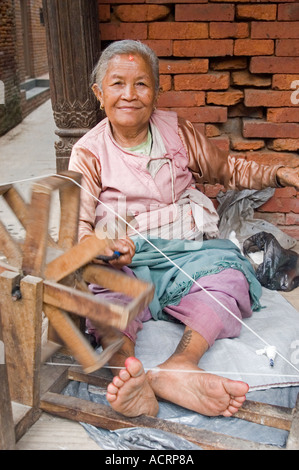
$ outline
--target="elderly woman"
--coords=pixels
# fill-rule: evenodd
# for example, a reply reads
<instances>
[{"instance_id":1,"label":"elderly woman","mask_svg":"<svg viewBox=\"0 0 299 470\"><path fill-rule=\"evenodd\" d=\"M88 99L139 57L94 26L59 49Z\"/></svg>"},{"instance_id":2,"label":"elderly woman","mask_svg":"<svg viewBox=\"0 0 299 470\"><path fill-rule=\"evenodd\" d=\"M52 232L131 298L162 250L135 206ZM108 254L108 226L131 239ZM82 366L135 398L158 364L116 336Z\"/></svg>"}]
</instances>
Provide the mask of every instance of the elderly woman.
<instances>
[{"instance_id":1,"label":"elderly woman","mask_svg":"<svg viewBox=\"0 0 299 470\"><path fill-rule=\"evenodd\" d=\"M156 415L158 411L157 398L162 398L199 413L211 416L219 415L232 416L244 402L249 386L245 383L202 372L198 367L199 360L218 338L238 336L241 326L238 319L249 317L252 313L255 284L252 273L241 255L225 240L217 240L217 214L210 200L197 189L196 183L220 184L230 189L277 187L292 185L298 188L298 171L280 166L273 167L260 165L230 156L216 148L187 121L169 111L155 110L159 92L159 62L151 49L137 41L126 40L113 43L104 50L94 72L93 90L107 116L74 145L69 168L83 174L83 187L80 218L79 236L81 240L97 230L99 234L105 230L114 241L114 248L122 254L118 259L110 262L112 268L122 269L130 275L138 275L138 268L154 266L159 262L152 251L144 247L147 238L158 243L162 253L170 253L195 279L200 277L200 284L189 285L175 300L163 288L165 276L170 285L173 280L169 264L163 272L164 277L156 278L156 289L160 304L160 313L147 308L125 329L123 346L111 359L109 364L120 368L107 389L107 399L114 409L127 416L137 416L141 414ZM134 353L136 338L143 322L151 318L173 319L185 325L184 334L173 355L155 369L146 373ZM116 295L97 286L90 286L95 294L111 299ZM129 224L125 227L111 215L116 213ZM104 348L109 344L108 337L100 339ZM152 264L144 253L156 259ZM178 370L187 371L181 375ZM210 291L214 298L206 294Z\"/></svg>"}]
</instances>

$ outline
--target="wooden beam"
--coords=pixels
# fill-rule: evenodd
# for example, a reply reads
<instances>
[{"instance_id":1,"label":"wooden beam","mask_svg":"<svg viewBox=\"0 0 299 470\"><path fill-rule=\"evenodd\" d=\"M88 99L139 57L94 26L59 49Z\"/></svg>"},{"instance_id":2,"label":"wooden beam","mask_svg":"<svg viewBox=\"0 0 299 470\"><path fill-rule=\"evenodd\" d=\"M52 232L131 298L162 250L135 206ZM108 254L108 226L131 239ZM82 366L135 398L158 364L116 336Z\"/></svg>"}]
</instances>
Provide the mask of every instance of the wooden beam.
<instances>
[{"instance_id":1,"label":"wooden beam","mask_svg":"<svg viewBox=\"0 0 299 470\"><path fill-rule=\"evenodd\" d=\"M6 202L12 210L24 228L25 227L26 227L27 222L27 218L28 206L17 190L13 187L10 188L10 189L3 194L3 196Z\"/></svg>"},{"instance_id":2,"label":"wooden beam","mask_svg":"<svg viewBox=\"0 0 299 470\"><path fill-rule=\"evenodd\" d=\"M287 441L286 449L289 450L299 450L299 395L298 393L296 404L294 409L293 412L292 422L289 434Z\"/></svg>"},{"instance_id":3,"label":"wooden beam","mask_svg":"<svg viewBox=\"0 0 299 470\"><path fill-rule=\"evenodd\" d=\"M59 174L48 177L42 178L33 184L32 191L38 193L45 193L50 195L54 191L63 189L67 187L74 187L74 181L80 182L81 178L81 174L77 172L71 171L66 171L64 172L60 172Z\"/></svg>"},{"instance_id":4,"label":"wooden beam","mask_svg":"<svg viewBox=\"0 0 299 470\"><path fill-rule=\"evenodd\" d=\"M114 353L119 349L123 342L120 340L115 341L113 345L101 354L96 353L87 340L77 328L66 313L50 305L44 304L44 311L53 327L64 342L72 354L83 368L86 373L92 372L99 369L104 366Z\"/></svg>"},{"instance_id":5,"label":"wooden beam","mask_svg":"<svg viewBox=\"0 0 299 470\"><path fill-rule=\"evenodd\" d=\"M15 447L15 434L13 418L11 401L9 388L8 381L7 369L5 361L5 357L4 344L0 336L0 450L13 450ZM1 321L0 323L0 334L1 336Z\"/></svg>"},{"instance_id":6,"label":"wooden beam","mask_svg":"<svg viewBox=\"0 0 299 470\"><path fill-rule=\"evenodd\" d=\"M121 305L112 304L98 298L90 293L75 290L75 289L53 282L45 280L44 285L43 298L45 303L80 316L89 319L96 324L101 323L111 326L114 326L119 329L123 329L127 326L128 314L129 314L128 309Z\"/></svg>"},{"instance_id":7,"label":"wooden beam","mask_svg":"<svg viewBox=\"0 0 299 470\"><path fill-rule=\"evenodd\" d=\"M22 251L19 244L15 241L8 231L0 220L0 250L5 256L8 262L8 263L20 268L22 263Z\"/></svg>"},{"instance_id":8,"label":"wooden beam","mask_svg":"<svg viewBox=\"0 0 299 470\"><path fill-rule=\"evenodd\" d=\"M177 435L194 443L203 449L210 450L274 450L279 448L268 445L263 445L246 440L232 437L203 429L199 429L189 426L157 418L144 415L134 418L127 418L121 415L108 406L99 404L73 397L66 396L51 392L46 392L41 399L41 408L47 412L62 417L76 421L88 423L101 428L112 430L123 428L137 427L157 429Z\"/></svg>"},{"instance_id":9,"label":"wooden beam","mask_svg":"<svg viewBox=\"0 0 299 470\"><path fill-rule=\"evenodd\" d=\"M71 185L66 185L60 189L60 224L58 242L58 246L65 250L72 248L78 241L78 227L80 204L80 194L81 190L79 186L74 183ZM72 173L71 172L67 173L66 172L61 174L64 176L71 174L77 183L81 183L81 175Z\"/></svg>"},{"instance_id":10,"label":"wooden beam","mask_svg":"<svg viewBox=\"0 0 299 470\"><path fill-rule=\"evenodd\" d=\"M289 431L291 427L292 421L292 414L293 410L290 408L272 405L267 404L253 401L246 401L239 410L234 416L234 417L267 426Z\"/></svg>"},{"instance_id":11,"label":"wooden beam","mask_svg":"<svg viewBox=\"0 0 299 470\"><path fill-rule=\"evenodd\" d=\"M87 283L96 284L115 292L121 292L128 296L128 297L135 298L142 294L149 288L150 284L147 283L134 277L129 276L123 272L113 268L109 267L102 266L95 264L90 264L82 270L82 277ZM151 286L151 290L153 290L153 286Z\"/></svg>"},{"instance_id":12,"label":"wooden beam","mask_svg":"<svg viewBox=\"0 0 299 470\"><path fill-rule=\"evenodd\" d=\"M28 215L25 241L23 247L23 258L22 269L24 273L36 276L43 277L44 268L46 261L46 253L48 238L48 231L51 196L47 191L38 193L33 191L32 194L31 203L28 211Z\"/></svg>"},{"instance_id":13,"label":"wooden beam","mask_svg":"<svg viewBox=\"0 0 299 470\"><path fill-rule=\"evenodd\" d=\"M47 265L44 274L46 279L58 282L67 276L88 263L97 256L102 253L109 244L109 240L100 240L96 235L92 235L70 249Z\"/></svg>"},{"instance_id":14,"label":"wooden beam","mask_svg":"<svg viewBox=\"0 0 299 470\"><path fill-rule=\"evenodd\" d=\"M6 271L0 275L0 302L3 330L3 339L6 350L6 360L11 400L33 407L38 407L39 403L39 388L41 344L42 302L42 279L30 276L26 276L20 282L20 275L11 271ZM22 297L20 300L14 301L12 297L12 289L19 285Z\"/></svg>"}]
</instances>

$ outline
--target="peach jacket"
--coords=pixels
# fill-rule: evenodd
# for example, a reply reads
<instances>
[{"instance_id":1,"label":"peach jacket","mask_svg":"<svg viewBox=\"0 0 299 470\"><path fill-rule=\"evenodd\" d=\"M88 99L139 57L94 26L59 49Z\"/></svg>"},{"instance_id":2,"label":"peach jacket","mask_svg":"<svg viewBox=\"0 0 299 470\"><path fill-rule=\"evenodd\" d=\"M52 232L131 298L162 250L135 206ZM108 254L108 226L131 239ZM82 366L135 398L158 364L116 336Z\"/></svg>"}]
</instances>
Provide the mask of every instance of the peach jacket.
<instances>
[{"instance_id":1,"label":"peach jacket","mask_svg":"<svg viewBox=\"0 0 299 470\"><path fill-rule=\"evenodd\" d=\"M164 223L173 223L179 214L185 221L185 215L180 214L181 201L188 200L192 210L192 203L204 209L206 224L202 230L207 233L210 229L212 237L217 235L218 216L211 201L197 189L195 185L205 183L214 184L219 183L227 189L262 189L268 187L277 187L276 172L280 165L274 166L261 165L253 161L247 161L242 158L238 159L221 150L194 128L190 122L178 117L176 112L157 110L151 115L150 126L153 138L152 150L150 156L138 155L119 146L113 137L107 117L83 136L73 147L69 165L69 169L82 174L81 206L79 222L79 240L96 229L98 222L106 218L110 221L118 214L131 224L127 230L128 235L132 226L145 233L149 226L156 227ZM148 220L147 214L151 214L151 221ZM188 235L187 238L197 238Z\"/></svg>"}]
</instances>

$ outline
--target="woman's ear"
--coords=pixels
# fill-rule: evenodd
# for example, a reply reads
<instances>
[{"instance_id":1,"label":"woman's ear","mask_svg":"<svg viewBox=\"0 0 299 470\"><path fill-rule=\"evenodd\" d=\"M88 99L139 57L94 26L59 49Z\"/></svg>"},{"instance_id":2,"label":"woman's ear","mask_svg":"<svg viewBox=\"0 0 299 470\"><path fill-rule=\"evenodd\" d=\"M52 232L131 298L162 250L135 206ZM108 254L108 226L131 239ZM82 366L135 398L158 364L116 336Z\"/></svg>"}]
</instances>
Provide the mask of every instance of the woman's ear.
<instances>
[{"instance_id":1,"label":"woman's ear","mask_svg":"<svg viewBox=\"0 0 299 470\"><path fill-rule=\"evenodd\" d=\"M102 93L97 83L93 84L91 88L92 88L93 92L95 95L98 101L102 104Z\"/></svg>"}]
</instances>

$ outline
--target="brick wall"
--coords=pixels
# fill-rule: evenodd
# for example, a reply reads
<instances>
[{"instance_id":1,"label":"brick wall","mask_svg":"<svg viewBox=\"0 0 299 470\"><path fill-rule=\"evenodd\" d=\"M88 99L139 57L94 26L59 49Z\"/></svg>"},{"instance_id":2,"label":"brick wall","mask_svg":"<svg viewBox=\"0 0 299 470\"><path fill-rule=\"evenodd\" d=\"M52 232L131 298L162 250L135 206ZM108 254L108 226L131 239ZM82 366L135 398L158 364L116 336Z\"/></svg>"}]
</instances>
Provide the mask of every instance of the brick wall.
<instances>
[{"instance_id":1,"label":"brick wall","mask_svg":"<svg viewBox=\"0 0 299 470\"><path fill-rule=\"evenodd\" d=\"M188 119L219 146L245 159L268 163L282 163L294 166L299 164L298 150L299 146L299 3L294 0L213 0L99 0L100 30L102 47L115 40L126 39L138 39L152 47L160 58L161 85L163 90L158 107L172 109ZM260 208L256 216L277 224L287 233L299 240L299 193L290 188L277 189L273 198ZM221 188L207 185L204 189L207 195L214 199Z\"/></svg>"},{"instance_id":2,"label":"brick wall","mask_svg":"<svg viewBox=\"0 0 299 470\"><path fill-rule=\"evenodd\" d=\"M30 4L30 11L29 9L30 20L31 40L32 56L33 76L38 77L47 73L48 71L48 65L47 52L46 39L45 26L41 21L41 17L40 15L42 7L43 1L41 0L31 0L27 2Z\"/></svg>"},{"instance_id":3,"label":"brick wall","mask_svg":"<svg viewBox=\"0 0 299 470\"><path fill-rule=\"evenodd\" d=\"M48 64L46 43L45 26L41 23L40 10L42 7L42 0L26 0L28 37L28 42L30 61L30 72L26 71L24 48L24 24L22 20L22 15L21 0L1 0L0 5L0 80L4 82L5 96L5 103L2 105L0 99L0 135L5 134L9 130L14 127L31 112L44 102L50 98L50 91L45 91L39 96L26 100L25 91L20 89L21 85L26 79L39 77L48 73Z\"/></svg>"},{"instance_id":4,"label":"brick wall","mask_svg":"<svg viewBox=\"0 0 299 470\"><path fill-rule=\"evenodd\" d=\"M19 74L21 83L25 81L28 78L37 77L48 73L48 65L46 39L45 28L41 21L40 12L42 8L42 0L27 0L26 4L27 14L28 44L30 49L31 69L30 77L27 75L26 71L24 55L24 26L22 21L21 2L20 0L16 0L14 3L14 7L16 26L16 41L17 59L19 67Z\"/></svg>"},{"instance_id":5,"label":"brick wall","mask_svg":"<svg viewBox=\"0 0 299 470\"><path fill-rule=\"evenodd\" d=\"M16 32L16 28L13 5L13 0L3 0L0 4L0 77L1 83L0 118L0 135L3 134L20 122L22 118L21 116L20 95L19 89L18 68L16 60L16 48L15 44Z\"/></svg>"}]
</instances>

